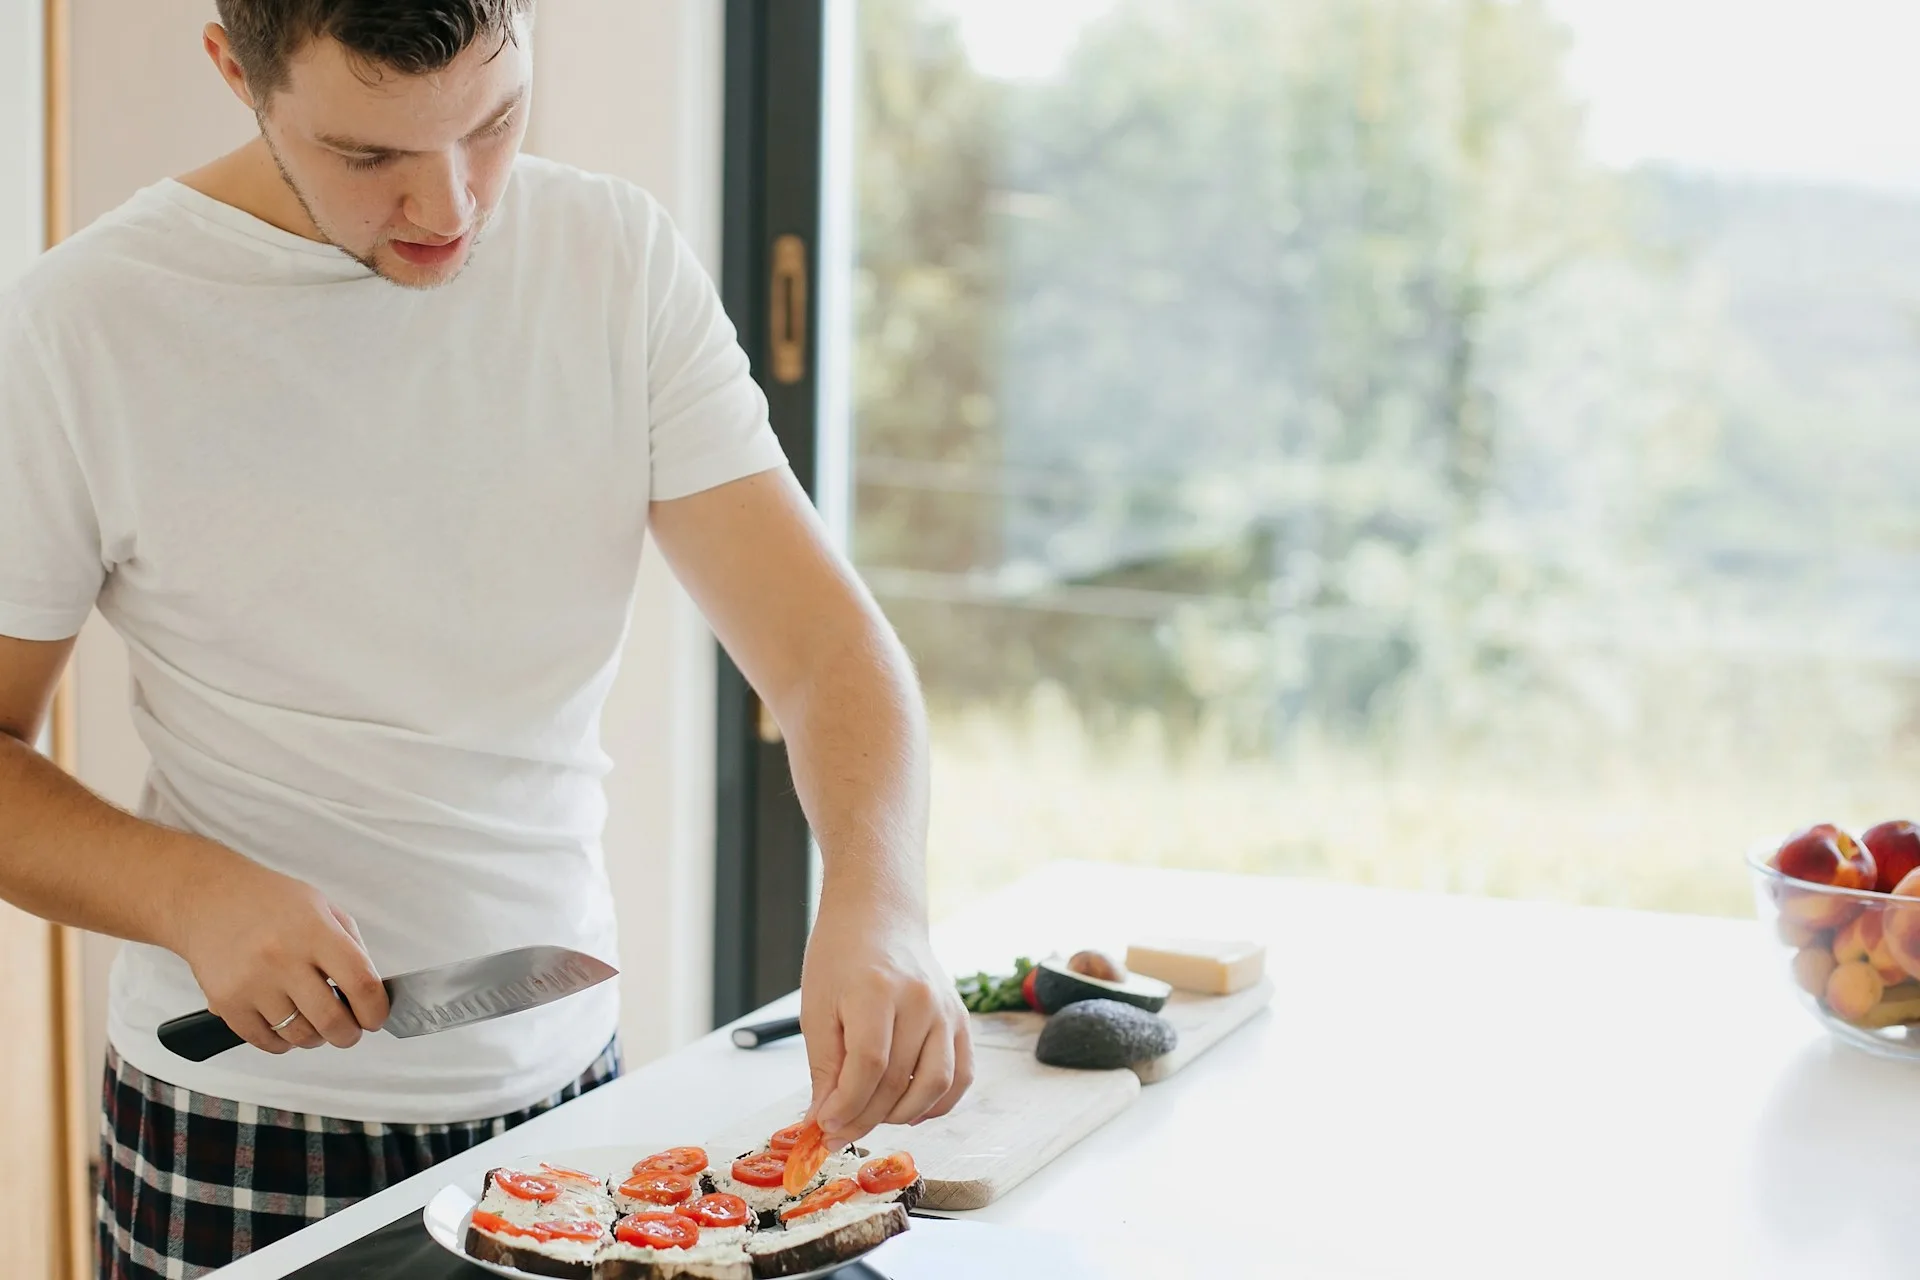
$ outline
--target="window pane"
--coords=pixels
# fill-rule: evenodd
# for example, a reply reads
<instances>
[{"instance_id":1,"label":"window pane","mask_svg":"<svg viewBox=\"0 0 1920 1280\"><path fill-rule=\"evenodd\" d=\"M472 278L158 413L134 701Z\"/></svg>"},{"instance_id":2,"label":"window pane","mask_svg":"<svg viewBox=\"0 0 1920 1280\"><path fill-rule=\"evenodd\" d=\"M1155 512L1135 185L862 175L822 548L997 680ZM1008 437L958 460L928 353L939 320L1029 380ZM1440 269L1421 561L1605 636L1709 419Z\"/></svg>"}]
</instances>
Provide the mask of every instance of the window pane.
<instances>
[{"instance_id":1,"label":"window pane","mask_svg":"<svg viewBox=\"0 0 1920 1280\"><path fill-rule=\"evenodd\" d=\"M1920 149L1910 145L1920 88L1903 63L1920 29L1902 0L1758 6L1727 0L1024 0L861 0L839 83L852 100L850 159L832 178L851 213L848 536L858 564L916 657L932 708L936 757L932 863L938 914L1046 859L1104 859L1685 910L1747 911L1740 856L1754 839L1817 819L1866 823L1911 813L1920 763L1920 429Z\"/></svg>"}]
</instances>

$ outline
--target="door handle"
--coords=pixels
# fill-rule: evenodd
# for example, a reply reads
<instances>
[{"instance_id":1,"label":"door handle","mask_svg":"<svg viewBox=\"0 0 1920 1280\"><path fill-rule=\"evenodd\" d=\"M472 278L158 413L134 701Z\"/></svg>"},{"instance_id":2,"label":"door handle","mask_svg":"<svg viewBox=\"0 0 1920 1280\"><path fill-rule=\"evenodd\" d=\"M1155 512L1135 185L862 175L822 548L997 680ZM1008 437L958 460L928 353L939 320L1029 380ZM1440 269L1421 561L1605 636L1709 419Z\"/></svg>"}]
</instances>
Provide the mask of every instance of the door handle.
<instances>
[{"instance_id":1,"label":"door handle","mask_svg":"<svg viewBox=\"0 0 1920 1280\"><path fill-rule=\"evenodd\" d=\"M757 736L764 745L780 745L784 740L782 732L776 720L765 702L755 695L756 721Z\"/></svg>"},{"instance_id":2,"label":"door handle","mask_svg":"<svg viewBox=\"0 0 1920 1280\"><path fill-rule=\"evenodd\" d=\"M807 263L805 242L797 235L783 234L773 242L770 284L770 319L771 373L776 382L789 385L801 382L805 378L807 361Z\"/></svg>"}]
</instances>

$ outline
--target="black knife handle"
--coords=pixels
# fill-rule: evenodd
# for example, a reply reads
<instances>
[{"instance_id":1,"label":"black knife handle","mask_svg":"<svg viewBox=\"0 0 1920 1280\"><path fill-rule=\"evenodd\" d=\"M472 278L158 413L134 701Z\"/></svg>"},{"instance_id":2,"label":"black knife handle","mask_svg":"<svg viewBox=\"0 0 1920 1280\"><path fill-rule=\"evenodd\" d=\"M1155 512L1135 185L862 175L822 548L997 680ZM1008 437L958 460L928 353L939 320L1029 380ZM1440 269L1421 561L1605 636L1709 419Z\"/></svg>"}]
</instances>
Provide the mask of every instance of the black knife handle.
<instances>
[{"instance_id":1,"label":"black knife handle","mask_svg":"<svg viewBox=\"0 0 1920 1280\"><path fill-rule=\"evenodd\" d=\"M193 1062L203 1062L246 1042L220 1018L206 1010L168 1020L159 1026L157 1033L162 1045L178 1056Z\"/></svg>"},{"instance_id":2,"label":"black knife handle","mask_svg":"<svg viewBox=\"0 0 1920 1280\"><path fill-rule=\"evenodd\" d=\"M247 1042L208 1009L168 1020L157 1028L157 1036L164 1047L184 1059L195 1062L202 1062ZM334 986L333 992L344 1004L348 1001L344 993Z\"/></svg>"},{"instance_id":3,"label":"black knife handle","mask_svg":"<svg viewBox=\"0 0 1920 1280\"><path fill-rule=\"evenodd\" d=\"M735 1028L732 1034L733 1043L742 1048L753 1048L798 1034L801 1029L800 1019L795 1017Z\"/></svg>"}]
</instances>

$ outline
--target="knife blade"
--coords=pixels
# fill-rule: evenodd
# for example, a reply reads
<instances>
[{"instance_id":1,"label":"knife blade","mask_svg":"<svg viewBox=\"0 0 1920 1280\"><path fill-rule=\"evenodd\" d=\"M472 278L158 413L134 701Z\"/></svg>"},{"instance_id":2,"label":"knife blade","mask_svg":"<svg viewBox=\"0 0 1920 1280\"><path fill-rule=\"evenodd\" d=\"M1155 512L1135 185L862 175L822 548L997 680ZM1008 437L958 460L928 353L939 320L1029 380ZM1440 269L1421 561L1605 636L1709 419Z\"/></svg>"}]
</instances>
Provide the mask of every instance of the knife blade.
<instances>
[{"instance_id":1,"label":"knife blade","mask_svg":"<svg viewBox=\"0 0 1920 1280\"><path fill-rule=\"evenodd\" d=\"M617 975L617 970L592 956L561 946L535 944L396 975L383 980L391 1011L381 1029L403 1039L432 1034L536 1008L589 988ZM206 1009L164 1022L156 1031L161 1042L170 1051L190 1061L202 1062L246 1042L221 1019Z\"/></svg>"}]
</instances>

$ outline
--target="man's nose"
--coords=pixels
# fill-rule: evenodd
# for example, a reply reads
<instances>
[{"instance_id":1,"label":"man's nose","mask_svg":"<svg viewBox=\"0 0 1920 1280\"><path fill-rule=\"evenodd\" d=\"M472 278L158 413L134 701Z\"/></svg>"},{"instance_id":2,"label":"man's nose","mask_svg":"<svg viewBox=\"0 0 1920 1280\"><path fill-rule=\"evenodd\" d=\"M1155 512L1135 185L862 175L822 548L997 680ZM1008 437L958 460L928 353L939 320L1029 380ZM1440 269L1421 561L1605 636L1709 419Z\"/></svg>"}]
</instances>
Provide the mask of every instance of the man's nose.
<instances>
[{"instance_id":1,"label":"man's nose","mask_svg":"<svg viewBox=\"0 0 1920 1280\"><path fill-rule=\"evenodd\" d=\"M477 203L469 187L464 159L458 153L433 160L416 170L415 181L402 206L403 215L415 226L431 234L450 238L462 234L468 227Z\"/></svg>"}]
</instances>

